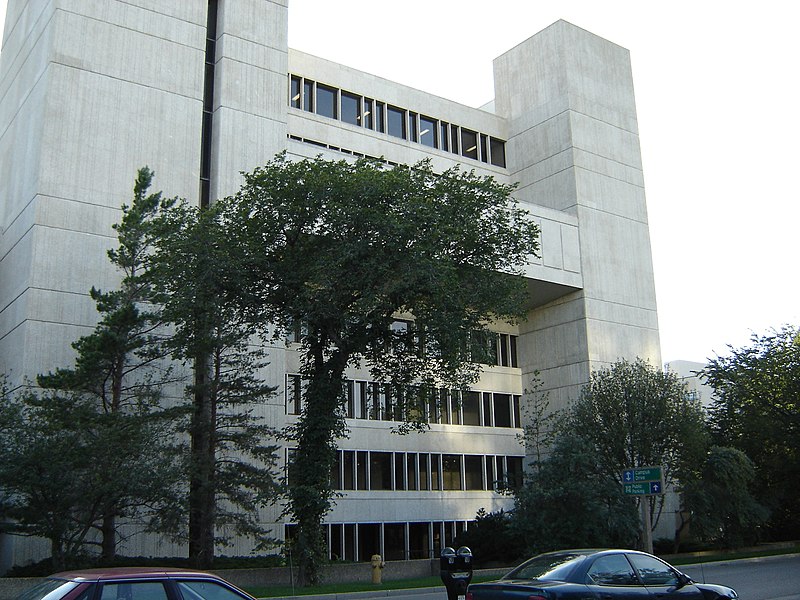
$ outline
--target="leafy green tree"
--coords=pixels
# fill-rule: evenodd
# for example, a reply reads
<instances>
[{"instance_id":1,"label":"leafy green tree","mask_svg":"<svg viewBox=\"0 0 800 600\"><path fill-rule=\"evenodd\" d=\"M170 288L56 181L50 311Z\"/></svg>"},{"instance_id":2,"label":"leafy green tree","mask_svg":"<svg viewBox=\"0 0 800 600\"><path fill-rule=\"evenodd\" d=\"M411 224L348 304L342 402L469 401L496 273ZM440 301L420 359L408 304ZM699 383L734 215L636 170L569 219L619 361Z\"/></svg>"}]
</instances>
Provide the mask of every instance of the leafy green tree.
<instances>
[{"instance_id":1,"label":"leafy green tree","mask_svg":"<svg viewBox=\"0 0 800 600\"><path fill-rule=\"evenodd\" d=\"M14 535L43 537L50 540L53 570L62 570L87 554L93 543L90 533L107 515L109 498L116 500L116 509L121 512L140 508L145 499L160 498L162 481L156 476L163 468L164 457L154 455L153 450L164 436L163 419L130 419L117 413L99 412L94 399L84 394L55 392L35 393L31 389L22 388L14 395L5 391L0 402L0 513L8 520L7 531ZM153 478L149 485L145 483L148 472Z\"/></svg>"},{"instance_id":2,"label":"leafy green tree","mask_svg":"<svg viewBox=\"0 0 800 600\"><path fill-rule=\"evenodd\" d=\"M512 530L526 542L526 553L530 554L572 547L630 547L639 535L639 517L635 501L623 495L618 475L606 471L599 462L596 447L588 440L565 431L558 436L548 456L528 478L524 486L515 492L515 505Z\"/></svg>"},{"instance_id":3,"label":"leafy green tree","mask_svg":"<svg viewBox=\"0 0 800 600\"><path fill-rule=\"evenodd\" d=\"M454 541L454 547L467 546L472 550L475 564L487 568L493 565L499 565L506 566L526 557L527 550L525 543L524 532L517 527L517 521L511 513L501 510L496 512L488 513L483 508L478 511L475 521L464 531L458 535Z\"/></svg>"},{"instance_id":4,"label":"leafy green tree","mask_svg":"<svg viewBox=\"0 0 800 600\"><path fill-rule=\"evenodd\" d=\"M122 275L120 286L112 291L90 290L100 318L93 332L72 344L77 354L74 367L38 376L40 387L60 391L58 395L46 397L51 401L70 393L84 410L94 406L95 413L90 431L94 437L95 467L105 473L93 487L94 496L103 490L98 509L102 514L101 533L101 558L111 561L115 556L118 537L117 523L118 517L136 518L145 508L153 516L175 497L179 474L170 458L168 426L173 415L160 407L161 388L170 382L170 369L165 365L162 338L157 333L161 323L151 287L145 278L147 258L153 239L151 220L163 205L161 194L146 194L154 174L145 166L137 174L132 205L123 205L121 221L114 226L119 245L108 252L109 259Z\"/></svg>"},{"instance_id":5,"label":"leafy green tree","mask_svg":"<svg viewBox=\"0 0 800 600\"><path fill-rule=\"evenodd\" d=\"M532 458L531 465L539 470L546 459L550 449L557 438L559 429L564 416L564 412L551 410L548 392L542 391L543 383L536 373L531 383L531 388L524 390L522 411L523 415L523 432L520 439L526 448L528 456Z\"/></svg>"},{"instance_id":6,"label":"leafy green tree","mask_svg":"<svg viewBox=\"0 0 800 600\"><path fill-rule=\"evenodd\" d=\"M703 461L708 443L704 412L699 403L688 398L683 384L674 373L664 372L637 358L633 363L623 360L593 372L590 381L583 389L579 398L570 411L568 427L579 438L587 442L596 454L598 468L609 480L614 479L621 483L622 471L632 467L662 466L666 486L671 487L690 476L692 469ZM649 496L653 529L657 523L663 503L663 496Z\"/></svg>"},{"instance_id":7,"label":"leafy green tree","mask_svg":"<svg viewBox=\"0 0 800 600\"><path fill-rule=\"evenodd\" d=\"M766 530L773 539L795 539L800 536L800 499L790 482L800 481L800 330L789 325L765 335L753 335L750 345L740 348L729 347L729 354L712 359L703 374L715 391L715 400L710 412L713 438L716 444L740 449L754 464L759 484L755 492L758 500L770 510L771 516Z\"/></svg>"},{"instance_id":8,"label":"leafy green tree","mask_svg":"<svg viewBox=\"0 0 800 600\"><path fill-rule=\"evenodd\" d=\"M194 379L187 389L191 409L186 429L190 439L187 467L189 484L188 507L189 556L198 568L212 567L216 545L226 545L234 534L255 537L261 546L271 543L259 521L258 509L275 501L278 491L273 469L276 449L274 432L264 421L261 407L274 391L260 376L266 364L264 347L257 343L255 329L229 298L237 293L241 272L231 263L227 231L220 218L220 205L202 209L180 202L165 208L153 222L158 233L148 275L161 303L162 317L173 329L165 343L174 359L194 369Z\"/></svg>"},{"instance_id":9,"label":"leafy green tree","mask_svg":"<svg viewBox=\"0 0 800 600\"><path fill-rule=\"evenodd\" d=\"M238 299L255 322L275 324L280 336L297 324L304 326L300 352L305 388L303 412L288 435L297 444L290 466L292 477L288 500L289 510L298 527L297 541L301 580L316 583L324 556L323 518L330 508L333 494L329 476L336 457L336 439L346 435L342 407L346 368L366 361L374 378L406 393L396 395L395 413L418 427L425 427L425 390L437 385L458 388L474 381L480 368L469 360L470 335L493 319L513 319L524 313L525 284L520 272L528 256L538 251L538 228L510 197L511 187L456 169L435 175L429 163L388 168L374 161L328 162L321 159L292 162L280 157L246 175L242 190L227 202L226 219L239 265L236 274L245 290ZM397 315L411 315L415 323L405 331L390 328Z\"/></svg>"},{"instance_id":10,"label":"leafy green tree","mask_svg":"<svg viewBox=\"0 0 800 600\"><path fill-rule=\"evenodd\" d=\"M693 536L706 542L721 544L726 547L733 548L755 543L758 538L759 527L764 524L768 516L766 508L757 502L752 493L756 477L753 463L741 450L715 446L710 449L699 476L682 483L683 507L692 514L690 523Z\"/></svg>"}]
</instances>

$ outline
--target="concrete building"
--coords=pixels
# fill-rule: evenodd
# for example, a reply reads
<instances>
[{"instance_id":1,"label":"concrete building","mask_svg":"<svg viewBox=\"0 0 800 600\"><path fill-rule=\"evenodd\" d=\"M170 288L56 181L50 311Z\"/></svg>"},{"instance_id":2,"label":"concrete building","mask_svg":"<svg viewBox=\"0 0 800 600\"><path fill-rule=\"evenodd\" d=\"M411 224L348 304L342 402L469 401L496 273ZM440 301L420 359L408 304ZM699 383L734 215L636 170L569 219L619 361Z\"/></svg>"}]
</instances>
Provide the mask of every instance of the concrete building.
<instances>
[{"instance_id":1,"label":"concrete building","mask_svg":"<svg viewBox=\"0 0 800 600\"><path fill-rule=\"evenodd\" d=\"M368 417L360 402L373 386L364 373L352 372L353 405L349 439L341 440L341 496L329 517L331 555L360 560L377 551L389 559L426 557L451 540L479 510L508 507L510 499L496 492L494 482L515 476L523 467L520 397L534 373L539 372L555 406L574 398L592 370L622 358L642 357L660 365L654 283L629 51L562 20L494 59L495 101L475 109L287 47L287 0L9 0L0 66L0 364L14 385L72 361L71 341L91 331L97 317L87 290L116 284L104 252L116 242L112 231L138 168L146 164L156 171L155 189L202 203L237 191L242 172L261 165L282 150L294 157L383 157L391 163L412 163L427 157L439 171L457 164L508 183L520 182L516 195L541 226L541 257L528 266L532 312L519 327L497 327L498 364L486 367L481 382L424 435L390 436L391 422ZM276 427L292 420L297 353L289 343L271 348L267 378L281 386L281 394L262 410ZM180 554L186 550L134 536L121 551L128 554ZM19 564L33 557L40 549L6 540L3 554ZM278 506L262 515L280 538L287 532ZM225 553L246 554L251 549L244 541Z\"/></svg>"}]
</instances>

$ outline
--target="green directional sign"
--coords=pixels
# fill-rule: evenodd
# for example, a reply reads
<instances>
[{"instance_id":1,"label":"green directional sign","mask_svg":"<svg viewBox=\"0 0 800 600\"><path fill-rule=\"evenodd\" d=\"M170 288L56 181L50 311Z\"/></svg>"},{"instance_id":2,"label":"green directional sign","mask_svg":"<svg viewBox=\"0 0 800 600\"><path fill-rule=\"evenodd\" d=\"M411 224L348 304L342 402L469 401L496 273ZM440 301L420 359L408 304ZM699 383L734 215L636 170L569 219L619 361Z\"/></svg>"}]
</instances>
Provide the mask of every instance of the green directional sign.
<instances>
[{"instance_id":1,"label":"green directional sign","mask_svg":"<svg viewBox=\"0 0 800 600\"><path fill-rule=\"evenodd\" d=\"M651 467L645 467L626 469L622 474L623 489L625 494L636 495L645 495L662 494L664 485L663 478L663 469L659 466L653 466Z\"/></svg>"}]
</instances>

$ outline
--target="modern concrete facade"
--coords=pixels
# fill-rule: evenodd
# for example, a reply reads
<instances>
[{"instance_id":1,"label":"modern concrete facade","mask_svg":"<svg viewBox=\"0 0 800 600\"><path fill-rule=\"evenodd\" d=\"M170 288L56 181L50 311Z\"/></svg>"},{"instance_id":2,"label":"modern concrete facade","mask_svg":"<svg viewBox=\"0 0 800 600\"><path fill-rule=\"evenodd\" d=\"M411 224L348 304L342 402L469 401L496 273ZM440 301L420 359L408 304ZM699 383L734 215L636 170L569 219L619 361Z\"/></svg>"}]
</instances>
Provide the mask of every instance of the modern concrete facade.
<instances>
[{"instance_id":1,"label":"modern concrete facade","mask_svg":"<svg viewBox=\"0 0 800 600\"><path fill-rule=\"evenodd\" d=\"M72 361L71 341L91 331L97 317L87 291L93 286L108 288L117 281L104 252L116 242L112 231L138 168L146 164L156 171L155 187L198 203L236 192L243 172L262 164L282 150L294 157L381 157L392 163L412 163L427 157L439 171L457 164L508 183L519 182L517 196L541 226L542 255L528 266L531 313L520 326L498 326L498 365L488 366L471 397L451 406L447 418L423 435L391 436L392 423L363 414L356 400L372 385L365 372L352 372L354 405L349 438L341 441L341 496L329 517L331 554L356 560L377 551L391 559L428 556L472 520L477 510L508 507L509 499L495 491L492 482L516 471L522 463L520 396L535 372L539 372L554 404L562 405L574 397L593 369L623 358L642 357L660 365L654 284L630 62L627 50L566 22L557 22L494 60L495 100L484 108L473 108L288 48L286 0L9 0L0 65L0 362L14 385ZM265 376L282 389L261 412L276 427L292 420L292 375L297 372L297 353L289 343L272 347ZM184 550L137 536L122 551L129 554L179 554ZM11 544L12 561L21 563L39 552L34 545ZM286 533L278 506L262 515L280 538ZM225 553L244 554L251 550L245 541Z\"/></svg>"}]
</instances>

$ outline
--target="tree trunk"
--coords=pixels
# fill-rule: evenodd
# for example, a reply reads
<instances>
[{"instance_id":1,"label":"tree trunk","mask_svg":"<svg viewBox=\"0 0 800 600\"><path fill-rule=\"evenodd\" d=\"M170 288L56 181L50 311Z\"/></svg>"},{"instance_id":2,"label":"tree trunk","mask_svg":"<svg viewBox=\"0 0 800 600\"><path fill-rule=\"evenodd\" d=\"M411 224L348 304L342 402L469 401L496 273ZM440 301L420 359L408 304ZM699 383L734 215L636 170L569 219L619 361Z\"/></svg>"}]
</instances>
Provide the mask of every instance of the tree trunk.
<instances>
[{"instance_id":1,"label":"tree trunk","mask_svg":"<svg viewBox=\"0 0 800 600\"><path fill-rule=\"evenodd\" d=\"M327 558L326 544L322 520L329 510L332 493L330 478L331 470L336 460L336 438L343 431L343 421L339 408L339 402L342 394L344 368L347 362L346 357L340 352L335 352L326 362L320 349L316 354L305 397L306 403L297 427L297 445L292 462L290 476L290 508L297 526L296 554L299 566L298 578L301 585L314 585L320 582L320 568Z\"/></svg>"},{"instance_id":2,"label":"tree trunk","mask_svg":"<svg viewBox=\"0 0 800 600\"><path fill-rule=\"evenodd\" d=\"M108 563L114 560L116 556L116 520L114 506L107 507L102 520L101 531L102 536L101 549L101 558L103 562Z\"/></svg>"},{"instance_id":3,"label":"tree trunk","mask_svg":"<svg viewBox=\"0 0 800 600\"><path fill-rule=\"evenodd\" d=\"M191 427L191 463L189 502L189 558L194 567L202 569L209 569L213 566L214 550L215 508L215 487L214 483L215 463L215 407L208 380L207 359L198 359L195 364L194 408Z\"/></svg>"}]
</instances>

